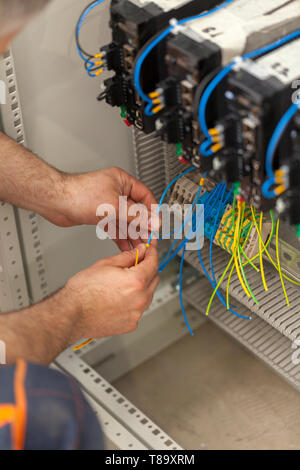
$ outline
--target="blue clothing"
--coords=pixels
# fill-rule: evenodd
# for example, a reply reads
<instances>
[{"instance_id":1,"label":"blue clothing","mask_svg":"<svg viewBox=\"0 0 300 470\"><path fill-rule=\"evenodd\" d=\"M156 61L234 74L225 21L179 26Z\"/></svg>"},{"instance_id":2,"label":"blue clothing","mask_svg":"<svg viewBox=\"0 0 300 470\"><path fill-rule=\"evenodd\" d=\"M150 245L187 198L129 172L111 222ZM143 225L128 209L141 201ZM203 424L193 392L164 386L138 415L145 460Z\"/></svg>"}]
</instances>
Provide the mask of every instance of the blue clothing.
<instances>
[{"instance_id":1,"label":"blue clothing","mask_svg":"<svg viewBox=\"0 0 300 470\"><path fill-rule=\"evenodd\" d=\"M85 398L76 382L69 377L57 371L38 365L18 361L16 365L0 367L0 450L20 449L29 450L104 450L104 440L97 417Z\"/></svg>"}]
</instances>

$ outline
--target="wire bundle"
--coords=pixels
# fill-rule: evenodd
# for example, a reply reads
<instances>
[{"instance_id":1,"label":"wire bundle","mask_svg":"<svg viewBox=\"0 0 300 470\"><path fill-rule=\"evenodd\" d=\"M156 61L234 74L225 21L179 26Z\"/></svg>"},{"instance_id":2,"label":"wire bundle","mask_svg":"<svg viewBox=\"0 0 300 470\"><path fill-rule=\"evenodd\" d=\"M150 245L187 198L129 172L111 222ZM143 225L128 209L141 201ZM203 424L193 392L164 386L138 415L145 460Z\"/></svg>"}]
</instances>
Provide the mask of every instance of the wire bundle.
<instances>
[{"instance_id":1,"label":"wire bundle","mask_svg":"<svg viewBox=\"0 0 300 470\"><path fill-rule=\"evenodd\" d=\"M299 286L300 284L287 276L282 272L279 249L279 220L275 223L273 212L270 212L272 227L266 243L262 236L262 230L263 224L266 219L262 213L258 214L252 206L247 208L239 193L239 189L237 185L229 191L225 183L218 184L212 191L202 194L205 178L201 178L198 191L191 207L185 217L182 227L173 233L174 240L169 250L160 264L159 271L163 271L177 255L181 253L181 258L179 274L179 292L182 312L189 331L193 335L185 310L182 291L184 261L187 249L187 244L196 233L198 257L201 268L214 290L205 313L209 315L213 301L216 295L226 309L239 318L250 320L252 318L240 315L230 303L229 294L232 276L235 270L246 295L259 305L248 281L245 268L249 267L261 274L262 282L266 291L268 290L264 271L263 254L267 257L279 274L287 304L290 305L285 286L284 279ZM224 235L228 237L227 250L231 257L223 273L217 281L213 264L213 244L217 244ZM205 238L210 240L210 248L209 253L210 265L208 269L204 264L200 247L200 237L203 229ZM249 238L255 229L258 237L258 254L250 259L245 252ZM161 206L170 188L180 177L196 169L192 168L180 175L168 185L160 203ZM276 236L276 261L273 260L268 250L270 243ZM204 212L198 213L196 209L196 204L203 204ZM188 223L191 227L189 233L183 238L184 229ZM227 285L225 296L220 290L222 284ZM200 222L200 217L204 217L204 230ZM227 275L227 283L224 282Z\"/></svg>"},{"instance_id":2,"label":"wire bundle","mask_svg":"<svg viewBox=\"0 0 300 470\"><path fill-rule=\"evenodd\" d=\"M84 65L88 75L91 77L96 77L102 74L105 68L105 54L103 53L91 54L87 52L81 47L80 40L80 32L84 21L90 12L96 7L104 2L104 0L98 0L92 2L85 8L81 14L77 23L75 37L77 50L79 55L84 62Z\"/></svg>"}]
</instances>

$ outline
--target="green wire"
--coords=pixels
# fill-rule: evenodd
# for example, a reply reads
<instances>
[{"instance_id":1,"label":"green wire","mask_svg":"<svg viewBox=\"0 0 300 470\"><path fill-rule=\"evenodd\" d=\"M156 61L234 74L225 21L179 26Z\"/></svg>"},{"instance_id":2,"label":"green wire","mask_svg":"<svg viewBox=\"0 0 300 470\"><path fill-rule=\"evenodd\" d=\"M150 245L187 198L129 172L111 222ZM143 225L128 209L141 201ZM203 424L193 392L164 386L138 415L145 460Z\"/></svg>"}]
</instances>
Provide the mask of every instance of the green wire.
<instances>
[{"instance_id":1,"label":"green wire","mask_svg":"<svg viewBox=\"0 0 300 470\"><path fill-rule=\"evenodd\" d=\"M244 280L249 291L254 301L258 306L259 304L250 287L249 283L245 274L244 268L241 259L241 252L240 248L241 248L239 245L238 250L238 255L240 263L240 265L242 272Z\"/></svg>"},{"instance_id":2,"label":"green wire","mask_svg":"<svg viewBox=\"0 0 300 470\"><path fill-rule=\"evenodd\" d=\"M274 214L272 210L270 211L270 215L272 223L272 228L270 236L265 246L265 249L264 246L262 252L264 252L269 246L274 237L276 225L275 226ZM258 255L257 255L251 260L252 262L259 258L259 253ZM246 266L248 265L250 261L249 259L249 262L246 263L242 266Z\"/></svg>"},{"instance_id":3,"label":"green wire","mask_svg":"<svg viewBox=\"0 0 300 470\"><path fill-rule=\"evenodd\" d=\"M245 266L249 264L257 271L255 272L259 272L259 270L252 262L248 257L245 252L242 246L240 246L240 248L244 257L246 258L247 262L248 263L244 263L243 266Z\"/></svg>"}]
</instances>

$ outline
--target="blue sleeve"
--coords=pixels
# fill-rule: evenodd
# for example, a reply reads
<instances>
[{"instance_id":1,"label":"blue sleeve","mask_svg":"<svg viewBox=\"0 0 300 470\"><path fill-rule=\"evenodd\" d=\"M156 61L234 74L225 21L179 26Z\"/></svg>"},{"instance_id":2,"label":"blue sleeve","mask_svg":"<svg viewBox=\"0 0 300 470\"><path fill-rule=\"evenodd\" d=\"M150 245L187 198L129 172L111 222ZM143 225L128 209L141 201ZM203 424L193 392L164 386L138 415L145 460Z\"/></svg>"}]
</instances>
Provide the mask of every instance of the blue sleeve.
<instances>
[{"instance_id":1,"label":"blue sleeve","mask_svg":"<svg viewBox=\"0 0 300 470\"><path fill-rule=\"evenodd\" d=\"M104 440L97 417L86 400L77 383L72 379L55 370L33 364L26 364L26 373L24 377L23 384L25 399L25 407L22 403L23 429L24 436L22 445L25 450L99 450L104 449ZM18 365L0 367L0 450L13 449L17 445L14 438L15 423L5 421L6 408L12 405L17 409L19 405L16 390L16 377Z\"/></svg>"}]
</instances>

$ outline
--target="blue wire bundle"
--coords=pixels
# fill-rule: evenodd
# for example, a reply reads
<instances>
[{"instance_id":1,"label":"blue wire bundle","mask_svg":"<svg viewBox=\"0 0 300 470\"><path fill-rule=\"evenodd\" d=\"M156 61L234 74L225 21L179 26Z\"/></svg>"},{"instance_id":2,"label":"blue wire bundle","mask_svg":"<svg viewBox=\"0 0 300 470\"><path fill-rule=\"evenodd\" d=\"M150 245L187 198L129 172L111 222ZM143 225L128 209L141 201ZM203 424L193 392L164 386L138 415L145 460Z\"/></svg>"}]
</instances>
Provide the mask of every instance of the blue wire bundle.
<instances>
[{"instance_id":1,"label":"blue wire bundle","mask_svg":"<svg viewBox=\"0 0 300 470\"><path fill-rule=\"evenodd\" d=\"M177 255L181 252L181 258L179 276L179 291L182 313L188 329L191 335L194 335L188 321L184 306L182 288L184 260L188 241L191 239L191 234L196 234L198 249L198 256L200 264L205 275L212 286L215 290L217 283L213 267L213 260L212 256L213 242L224 213L228 204L232 204L233 200L233 188L229 192L225 183L220 183L210 193L206 192L203 196L199 196L203 187L200 187L190 210L185 219L183 226L175 232L175 239L169 250L160 264L159 271L162 272ZM212 277L209 274L202 260L200 245L200 220L197 220L197 214L194 210L196 204L200 204L204 205L204 236L210 240L210 265ZM186 225L192 219L192 226L189 233L186 238L178 244L179 240L179 236L182 236L182 231ZM227 310L227 303L224 297L218 289L217 296ZM249 317L242 316L230 307L229 311L236 316L243 319L249 319ZM198 214L199 219L203 213Z\"/></svg>"},{"instance_id":2,"label":"blue wire bundle","mask_svg":"<svg viewBox=\"0 0 300 470\"><path fill-rule=\"evenodd\" d=\"M92 10L99 5L105 1L103 0L97 0L89 5L84 11L81 15L77 24L76 31L76 45L78 53L81 58L85 63L87 72L90 77L95 77L98 76L91 71L95 67L95 63L91 60L92 58L93 57L89 54L85 53L88 57L85 56L80 46L79 39L81 28L85 19Z\"/></svg>"}]
</instances>

